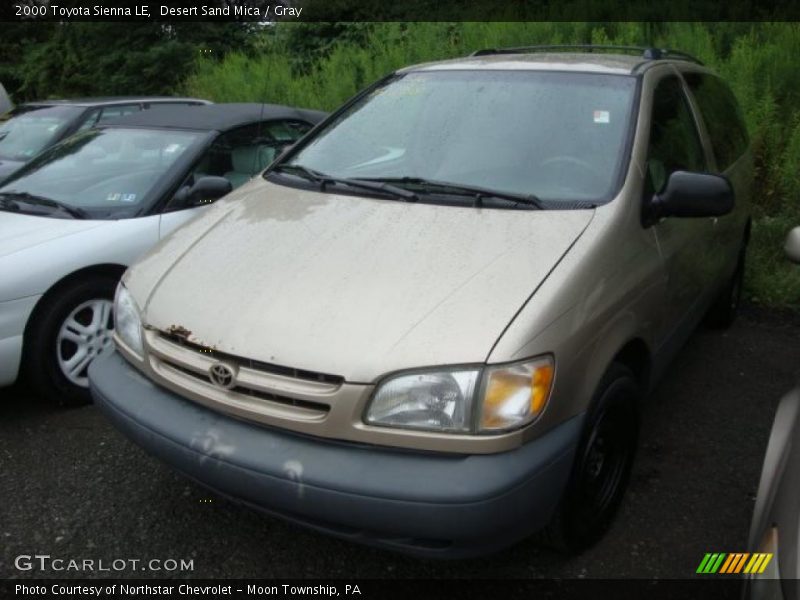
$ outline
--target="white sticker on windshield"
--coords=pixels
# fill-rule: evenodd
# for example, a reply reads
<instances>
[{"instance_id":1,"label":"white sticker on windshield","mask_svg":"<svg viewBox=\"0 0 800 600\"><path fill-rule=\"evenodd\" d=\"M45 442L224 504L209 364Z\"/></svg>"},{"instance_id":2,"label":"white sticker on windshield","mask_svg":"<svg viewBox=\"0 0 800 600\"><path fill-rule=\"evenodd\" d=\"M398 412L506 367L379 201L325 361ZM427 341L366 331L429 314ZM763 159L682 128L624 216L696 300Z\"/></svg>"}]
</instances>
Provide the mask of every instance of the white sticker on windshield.
<instances>
[{"instance_id":1,"label":"white sticker on windshield","mask_svg":"<svg viewBox=\"0 0 800 600\"><path fill-rule=\"evenodd\" d=\"M106 198L106 201L111 202L119 202L132 203L136 201L137 195L136 193L120 193L109 193Z\"/></svg>"},{"instance_id":2,"label":"white sticker on windshield","mask_svg":"<svg viewBox=\"0 0 800 600\"><path fill-rule=\"evenodd\" d=\"M609 111L601 110L595 110L593 113L593 117L594 123L599 123L606 124L610 122L610 115Z\"/></svg>"},{"instance_id":3,"label":"white sticker on windshield","mask_svg":"<svg viewBox=\"0 0 800 600\"><path fill-rule=\"evenodd\" d=\"M163 152L169 153L173 153L177 151L181 148L180 144L174 143L167 145Z\"/></svg>"}]
</instances>

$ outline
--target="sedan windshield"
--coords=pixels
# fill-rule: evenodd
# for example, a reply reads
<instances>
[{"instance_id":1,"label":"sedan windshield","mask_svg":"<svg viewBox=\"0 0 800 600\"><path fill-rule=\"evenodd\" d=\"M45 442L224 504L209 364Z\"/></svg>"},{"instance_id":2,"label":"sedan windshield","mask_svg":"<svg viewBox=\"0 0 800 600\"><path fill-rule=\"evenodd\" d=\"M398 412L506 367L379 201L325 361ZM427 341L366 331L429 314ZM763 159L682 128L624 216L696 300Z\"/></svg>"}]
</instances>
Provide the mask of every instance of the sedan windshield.
<instances>
[{"instance_id":1,"label":"sedan windshield","mask_svg":"<svg viewBox=\"0 0 800 600\"><path fill-rule=\"evenodd\" d=\"M200 144L205 134L198 132L125 128L108 128L88 131L74 135L45 152L9 178L0 189L0 198L29 200L33 197L53 201L88 213L107 216L123 210L129 212L144 203L158 182L182 156Z\"/></svg>"},{"instance_id":2,"label":"sedan windshield","mask_svg":"<svg viewBox=\"0 0 800 600\"><path fill-rule=\"evenodd\" d=\"M32 106L28 105L16 108L8 120L0 124L0 159L19 161L27 161L46 147L70 125L73 120L85 110L81 107L69 106Z\"/></svg>"},{"instance_id":3,"label":"sedan windshield","mask_svg":"<svg viewBox=\"0 0 800 600\"><path fill-rule=\"evenodd\" d=\"M519 70L415 71L395 78L358 100L288 161L289 165L337 178L383 181L413 189L445 190L443 183L509 194L539 199L549 207L565 207L611 200L620 184L620 172L625 159L635 89L635 77L617 75Z\"/></svg>"}]
</instances>

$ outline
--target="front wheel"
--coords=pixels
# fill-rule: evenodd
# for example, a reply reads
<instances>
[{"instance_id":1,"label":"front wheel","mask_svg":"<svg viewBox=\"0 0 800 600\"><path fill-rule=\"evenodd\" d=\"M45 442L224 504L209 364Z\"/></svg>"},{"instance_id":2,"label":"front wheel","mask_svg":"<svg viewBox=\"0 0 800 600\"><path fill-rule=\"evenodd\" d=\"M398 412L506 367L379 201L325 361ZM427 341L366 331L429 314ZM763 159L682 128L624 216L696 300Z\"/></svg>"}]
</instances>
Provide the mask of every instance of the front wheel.
<instances>
[{"instance_id":1,"label":"front wheel","mask_svg":"<svg viewBox=\"0 0 800 600\"><path fill-rule=\"evenodd\" d=\"M113 296L117 280L107 276L98 276L68 284L52 294L36 312L26 334L25 346L24 367L27 378L36 391L58 405L77 405L89 403L91 399L88 387L88 367L93 359L111 347L113 330Z\"/></svg>"},{"instance_id":2,"label":"front wheel","mask_svg":"<svg viewBox=\"0 0 800 600\"><path fill-rule=\"evenodd\" d=\"M626 489L636 449L638 434L638 402L640 391L633 373L627 367L614 363L608 370L599 385L588 413L568 484L556 514L545 532L547 542L558 549L570 553L580 552L597 541L609 527Z\"/></svg>"}]
</instances>

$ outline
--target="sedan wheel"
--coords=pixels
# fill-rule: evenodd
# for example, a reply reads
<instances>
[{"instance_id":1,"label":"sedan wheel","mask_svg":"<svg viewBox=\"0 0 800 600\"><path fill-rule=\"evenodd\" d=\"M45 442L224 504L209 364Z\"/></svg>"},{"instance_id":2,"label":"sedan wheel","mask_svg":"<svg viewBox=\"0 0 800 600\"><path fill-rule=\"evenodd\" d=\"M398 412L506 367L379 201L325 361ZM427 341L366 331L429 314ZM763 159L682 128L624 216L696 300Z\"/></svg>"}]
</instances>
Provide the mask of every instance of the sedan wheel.
<instances>
[{"instance_id":1,"label":"sedan wheel","mask_svg":"<svg viewBox=\"0 0 800 600\"><path fill-rule=\"evenodd\" d=\"M77 386L88 388L88 367L91 361L112 345L113 325L113 303L106 299L93 299L81 304L73 310L62 324L56 342L56 350L59 366L65 378Z\"/></svg>"},{"instance_id":2,"label":"sedan wheel","mask_svg":"<svg viewBox=\"0 0 800 600\"><path fill-rule=\"evenodd\" d=\"M41 395L60 405L78 405L92 402L89 390L88 369L93 359L111 348L113 329L113 295L118 279L109 275L97 275L65 283L47 293L30 317L24 340L23 372L32 387Z\"/></svg>"}]
</instances>

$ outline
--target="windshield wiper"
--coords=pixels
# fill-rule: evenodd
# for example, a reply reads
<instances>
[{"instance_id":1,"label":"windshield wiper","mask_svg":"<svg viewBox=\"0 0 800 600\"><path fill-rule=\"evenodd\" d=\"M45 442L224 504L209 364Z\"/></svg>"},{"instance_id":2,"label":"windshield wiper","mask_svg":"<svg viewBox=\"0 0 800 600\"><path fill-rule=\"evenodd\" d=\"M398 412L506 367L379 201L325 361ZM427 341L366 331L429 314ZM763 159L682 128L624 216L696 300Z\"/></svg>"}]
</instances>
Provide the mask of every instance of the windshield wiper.
<instances>
[{"instance_id":1,"label":"windshield wiper","mask_svg":"<svg viewBox=\"0 0 800 600\"><path fill-rule=\"evenodd\" d=\"M326 185L331 184L336 184L374 191L382 192L408 202L418 201L418 195L414 192L398 186L392 185L392 182L352 178L340 178L331 176L309 168L302 165L286 164L276 165L272 170L289 172L314 182L318 183L323 191Z\"/></svg>"},{"instance_id":2,"label":"windshield wiper","mask_svg":"<svg viewBox=\"0 0 800 600\"><path fill-rule=\"evenodd\" d=\"M18 203L11 199L0 195L0 207L6 210L20 211L21 209Z\"/></svg>"},{"instance_id":3,"label":"windshield wiper","mask_svg":"<svg viewBox=\"0 0 800 600\"><path fill-rule=\"evenodd\" d=\"M85 219L89 216L84 210L56 200L23 192L10 191L6 192L0 192L0 197L4 198L8 201L3 206L10 207L14 210L21 210L20 202L38 206L47 206L65 212L74 218L79 219Z\"/></svg>"},{"instance_id":4,"label":"windshield wiper","mask_svg":"<svg viewBox=\"0 0 800 600\"><path fill-rule=\"evenodd\" d=\"M475 207L481 207L484 199L496 199L505 200L539 209L545 208L541 200L533 194L528 195L499 191L481 187L427 179L418 177L391 177L389 178L365 178L361 181L370 181L394 184L419 186L424 192L469 196L473 196Z\"/></svg>"}]
</instances>

